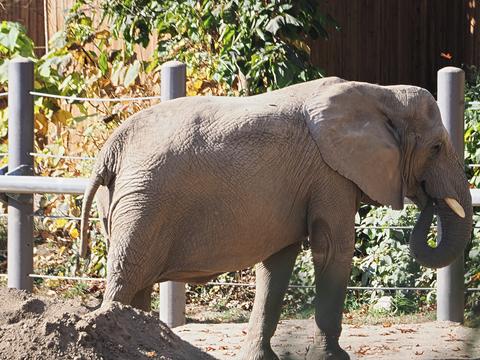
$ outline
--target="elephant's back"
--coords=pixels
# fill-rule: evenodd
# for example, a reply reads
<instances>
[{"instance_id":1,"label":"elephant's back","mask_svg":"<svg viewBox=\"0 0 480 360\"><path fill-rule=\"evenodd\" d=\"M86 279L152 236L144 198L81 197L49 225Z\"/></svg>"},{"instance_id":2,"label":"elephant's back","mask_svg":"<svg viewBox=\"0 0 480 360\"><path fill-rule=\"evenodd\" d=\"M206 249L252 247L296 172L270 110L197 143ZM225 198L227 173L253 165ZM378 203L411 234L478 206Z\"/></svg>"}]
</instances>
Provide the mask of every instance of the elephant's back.
<instances>
[{"instance_id":1,"label":"elephant's back","mask_svg":"<svg viewBox=\"0 0 480 360\"><path fill-rule=\"evenodd\" d=\"M212 166L227 165L241 167L243 161L250 165L278 157L279 153L291 146L304 139L307 132L305 123L296 107L285 107L281 102L272 100L267 95L262 102L260 97L244 98L218 97L192 97L173 100L153 107L136 114L119 127L105 147L106 152L113 150L119 154L119 164L123 168L143 168L148 171L173 163L178 167L184 165L190 167L198 161L212 162Z\"/></svg>"}]
</instances>

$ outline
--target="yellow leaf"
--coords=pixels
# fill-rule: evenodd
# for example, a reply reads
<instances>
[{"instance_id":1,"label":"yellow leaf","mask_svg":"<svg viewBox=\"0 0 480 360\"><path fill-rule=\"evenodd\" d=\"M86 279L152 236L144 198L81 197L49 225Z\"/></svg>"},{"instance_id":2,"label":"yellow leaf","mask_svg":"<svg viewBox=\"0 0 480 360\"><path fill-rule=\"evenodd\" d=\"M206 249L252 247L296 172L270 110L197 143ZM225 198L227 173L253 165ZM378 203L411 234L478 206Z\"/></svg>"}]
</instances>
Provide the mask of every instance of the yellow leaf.
<instances>
[{"instance_id":1,"label":"yellow leaf","mask_svg":"<svg viewBox=\"0 0 480 360\"><path fill-rule=\"evenodd\" d=\"M69 234L73 239L77 239L79 236L79 230L78 232L77 228L72 228L69 233Z\"/></svg>"},{"instance_id":2,"label":"yellow leaf","mask_svg":"<svg viewBox=\"0 0 480 360\"><path fill-rule=\"evenodd\" d=\"M97 32L95 35L96 38L99 39L108 39L110 36L110 32L107 30L104 30Z\"/></svg>"},{"instance_id":3,"label":"yellow leaf","mask_svg":"<svg viewBox=\"0 0 480 360\"><path fill-rule=\"evenodd\" d=\"M58 228L62 228L66 225L68 221L65 219L56 219L55 222L56 227Z\"/></svg>"},{"instance_id":4,"label":"yellow leaf","mask_svg":"<svg viewBox=\"0 0 480 360\"><path fill-rule=\"evenodd\" d=\"M68 120L72 119L72 114L69 112L62 109L60 109L54 113L52 117L52 121L56 124L61 124L66 125L68 121Z\"/></svg>"},{"instance_id":5,"label":"yellow leaf","mask_svg":"<svg viewBox=\"0 0 480 360\"><path fill-rule=\"evenodd\" d=\"M195 80L193 85L194 89L198 90L202 88L203 82L202 80L198 79L196 80Z\"/></svg>"},{"instance_id":6,"label":"yellow leaf","mask_svg":"<svg viewBox=\"0 0 480 360\"><path fill-rule=\"evenodd\" d=\"M43 135L43 136L47 134L48 130L48 121L47 117L43 114L42 113L38 113L36 114L35 115L35 127L37 130L38 134Z\"/></svg>"}]
</instances>

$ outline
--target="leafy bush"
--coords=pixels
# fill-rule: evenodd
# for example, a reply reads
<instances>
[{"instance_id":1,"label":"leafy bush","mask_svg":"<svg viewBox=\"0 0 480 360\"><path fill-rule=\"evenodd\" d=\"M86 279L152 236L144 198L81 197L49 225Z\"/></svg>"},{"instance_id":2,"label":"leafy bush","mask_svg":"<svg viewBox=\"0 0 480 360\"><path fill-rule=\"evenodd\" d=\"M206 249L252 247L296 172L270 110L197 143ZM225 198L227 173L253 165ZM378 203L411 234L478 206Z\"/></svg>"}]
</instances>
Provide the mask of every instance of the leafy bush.
<instances>
[{"instance_id":1,"label":"leafy bush","mask_svg":"<svg viewBox=\"0 0 480 360\"><path fill-rule=\"evenodd\" d=\"M465 113L465 161L467 165L467 174L473 187L480 188L480 167L474 165L480 164L480 72L475 68L473 68L467 73L470 78L467 82L465 93L465 102L466 106ZM466 261L466 286L472 288L480 288L480 216L475 213L473 224L474 226L472 240L467 248L465 257ZM470 311L468 316L473 317L472 309L479 306L480 302L480 292L467 292L466 303L467 307Z\"/></svg>"},{"instance_id":2,"label":"leafy bush","mask_svg":"<svg viewBox=\"0 0 480 360\"><path fill-rule=\"evenodd\" d=\"M186 0L182 1L170 0L133 0L127 1L101 1L103 10L113 27L115 35L124 39L131 49L133 44L148 45L154 30L158 35L158 57L163 60L176 59L186 62L192 71L191 75L196 76L199 90L211 81L228 93L255 94L271 89L280 88L298 82L319 77L323 74L309 63L309 48L307 40L311 38L328 37L324 26L334 23L333 19L319 10L320 2L313 0L276 0L264 2L253 0Z\"/></svg>"}]
</instances>

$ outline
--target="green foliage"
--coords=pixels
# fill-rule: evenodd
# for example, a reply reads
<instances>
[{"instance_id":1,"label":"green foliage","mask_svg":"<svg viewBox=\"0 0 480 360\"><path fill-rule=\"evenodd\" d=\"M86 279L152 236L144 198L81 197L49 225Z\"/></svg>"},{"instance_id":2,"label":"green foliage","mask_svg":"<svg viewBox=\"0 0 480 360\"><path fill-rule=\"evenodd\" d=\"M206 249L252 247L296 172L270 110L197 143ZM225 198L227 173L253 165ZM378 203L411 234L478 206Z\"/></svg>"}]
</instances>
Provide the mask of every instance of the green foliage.
<instances>
[{"instance_id":1,"label":"green foliage","mask_svg":"<svg viewBox=\"0 0 480 360\"><path fill-rule=\"evenodd\" d=\"M315 296L315 290L314 285L315 275L311 255L311 251L308 247L308 244L304 244L304 249L297 258L290 283L294 285L299 285L305 287L292 288L288 289L284 301L286 305L284 312L288 315L292 315L305 310L312 306Z\"/></svg>"},{"instance_id":2,"label":"green foliage","mask_svg":"<svg viewBox=\"0 0 480 360\"><path fill-rule=\"evenodd\" d=\"M469 71L470 78L465 89L465 102L466 106L465 113L466 128L465 135L465 160L467 165L471 165L480 164L480 73L475 67ZM466 259L466 287L480 287L480 216L475 214L473 220L474 229L471 243L467 247L465 259ZM466 168L467 174L473 187L480 188L480 167L470 167ZM466 304L468 309L473 309L479 306L480 302L480 292L467 292ZM469 317L473 317L473 312L469 312Z\"/></svg>"},{"instance_id":3,"label":"green foliage","mask_svg":"<svg viewBox=\"0 0 480 360\"><path fill-rule=\"evenodd\" d=\"M33 60L35 59L33 42L26 34L25 28L21 24L5 21L0 22L0 85L6 81L8 76L8 64L11 58L22 57L29 58Z\"/></svg>"},{"instance_id":4,"label":"green foliage","mask_svg":"<svg viewBox=\"0 0 480 360\"><path fill-rule=\"evenodd\" d=\"M252 0L186 0L182 1L170 0L133 0L127 1L102 1L103 9L116 36L125 40L132 52L134 43L146 46L151 42L151 33L156 32L158 36L158 58L162 61L174 59L186 62L193 76L199 80L199 89L212 80L217 83L228 93L255 94L268 90L280 88L298 82L320 77L323 74L309 63L309 48L307 39L327 38L326 26L334 23L333 19L319 10L320 2L313 0L274 0L263 2Z\"/></svg>"},{"instance_id":5,"label":"green foliage","mask_svg":"<svg viewBox=\"0 0 480 360\"><path fill-rule=\"evenodd\" d=\"M395 211L385 207L377 208L363 205L356 217L356 241L349 286L392 287L430 287L434 285L435 274L433 270L420 267L409 254L408 239L418 211L413 207L408 205L403 211ZM396 314L404 314L417 311L422 307L429 307L435 300L433 292L394 291L354 291L347 292L345 307L347 311L360 309L366 306L375 312L372 307L380 297L388 295L392 297L392 312ZM431 233L431 242L435 234ZM312 277L310 283L314 282Z\"/></svg>"},{"instance_id":6,"label":"green foliage","mask_svg":"<svg viewBox=\"0 0 480 360\"><path fill-rule=\"evenodd\" d=\"M419 266L410 255L408 241L411 231L410 227L414 225L417 212L416 207L408 206L402 211L397 211L384 207L376 208L364 205L357 216L358 226L351 280L358 286L428 286L433 279L433 271ZM432 229L430 241L434 241L435 229Z\"/></svg>"}]
</instances>

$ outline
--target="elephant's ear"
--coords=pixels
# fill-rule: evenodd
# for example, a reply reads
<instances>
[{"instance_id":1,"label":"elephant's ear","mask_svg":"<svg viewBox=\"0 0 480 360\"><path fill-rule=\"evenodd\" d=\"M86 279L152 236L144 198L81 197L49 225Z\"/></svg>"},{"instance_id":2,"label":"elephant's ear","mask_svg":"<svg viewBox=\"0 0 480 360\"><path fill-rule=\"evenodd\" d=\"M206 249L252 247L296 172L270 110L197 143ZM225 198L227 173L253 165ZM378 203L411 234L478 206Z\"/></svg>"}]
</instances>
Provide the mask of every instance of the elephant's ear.
<instances>
[{"instance_id":1,"label":"elephant's ear","mask_svg":"<svg viewBox=\"0 0 480 360\"><path fill-rule=\"evenodd\" d=\"M306 103L305 108L307 124L324 160L331 168L352 181L371 199L383 205L389 205L396 209L402 209L404 196L401 172L401 155L397 136L392 124L389 120L380 110L377 98L371 96L361 88L355 87L350 84L339 84L324 90Z\"/></svg>"}]
</instances>

